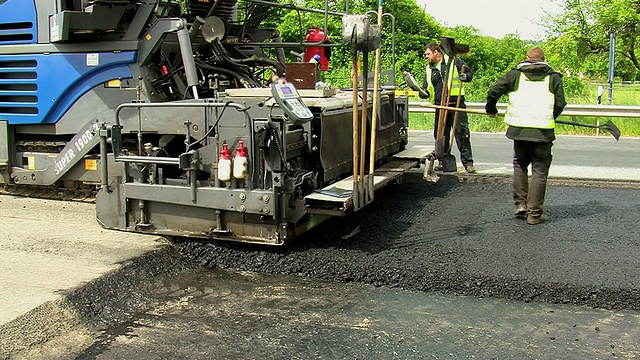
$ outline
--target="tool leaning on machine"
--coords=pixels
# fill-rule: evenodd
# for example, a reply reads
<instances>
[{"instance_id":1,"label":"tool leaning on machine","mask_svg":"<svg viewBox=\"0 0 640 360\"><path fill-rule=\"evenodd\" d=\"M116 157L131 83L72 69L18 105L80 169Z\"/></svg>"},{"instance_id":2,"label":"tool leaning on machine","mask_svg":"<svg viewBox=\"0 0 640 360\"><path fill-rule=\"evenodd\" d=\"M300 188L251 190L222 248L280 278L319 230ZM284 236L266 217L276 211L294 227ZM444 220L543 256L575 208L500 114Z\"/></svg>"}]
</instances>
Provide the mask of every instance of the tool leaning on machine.
<instances>
[{"instance_id":1,"label":"tool leaning on machine","mask_svg":"<svg viewBox=\"0 0 640 360\"><path fill-rule=\"evenodd\" d=\"M448 109L442 109L436 113L438 118L437 124L435 144L435 149L436 157L441 160L443 171L454 171L455 167L455 157L452 165L450 157L451 156L450 151L445 151L446 145L445 132ZM443 86L440 100L440 104L449 104L451 89L453 83L451 77L451 73L449 70L457 55L455 51L455 46L451 47L447 42L447 46L445 46L446 40L441 43L443 51L448 55L449 58L445 66L446 71L445 76L442 76ZM445 160L445 153L449 152L449 156L447 156Z\"/></svg>"}]
</instances>

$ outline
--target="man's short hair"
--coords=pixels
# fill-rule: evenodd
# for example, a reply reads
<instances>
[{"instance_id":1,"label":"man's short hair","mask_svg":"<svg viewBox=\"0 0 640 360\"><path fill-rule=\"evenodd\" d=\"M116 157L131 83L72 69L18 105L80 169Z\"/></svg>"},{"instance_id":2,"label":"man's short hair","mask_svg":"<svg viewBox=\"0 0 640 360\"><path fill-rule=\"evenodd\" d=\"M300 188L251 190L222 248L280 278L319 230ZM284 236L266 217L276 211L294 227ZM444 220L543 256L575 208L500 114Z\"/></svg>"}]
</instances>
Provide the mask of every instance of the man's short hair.
<instances>
[{"instance_id":1,"label":"man's short hair","mask_svg":"<svg viewBox=\"0 0 640 360\"><path fill-rule=\"evenodd\" d=\"M428 50L432 51L436 50L441 53L442 53L442 51L439 44L434 42L432 42L428 44L424 47L424 50L430 49Z\"/></svg>"},{"instance_id":2,"label":"man's short hair","mask_svg":"<svg viewBox=\"0 0 640 360\"><path fill-rule=\"evenodd\" d=\"M543 61L545 60L545 56L543 50L539 47L533 47L527 51L527 57L532 60L538 60Z\"/></svg>"}]
</instances>

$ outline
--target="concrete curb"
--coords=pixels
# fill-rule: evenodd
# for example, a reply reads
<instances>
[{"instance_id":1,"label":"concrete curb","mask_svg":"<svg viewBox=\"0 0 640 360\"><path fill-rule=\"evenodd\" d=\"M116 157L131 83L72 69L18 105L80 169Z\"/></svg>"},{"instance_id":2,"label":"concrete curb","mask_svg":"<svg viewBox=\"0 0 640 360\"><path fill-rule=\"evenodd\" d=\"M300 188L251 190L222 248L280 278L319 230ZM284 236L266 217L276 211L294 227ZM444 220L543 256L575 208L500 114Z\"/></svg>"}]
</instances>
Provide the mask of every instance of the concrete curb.
<instances>
[{"instance_id":1,"label":"concrete curb","mask_svg":"<svg viewBox=\"0 0 640 360\"><path fill-rule=\"evenodd\" d=\"M173 246L167 245L122 263L120 267L90 282L63 295L61 299L47 302L19 317L0 326L0 359L7 359L21 352L27 351L35 345L42 344L78 327L94 330L125 321L134 314L151 306L150 299L156 284L165 280L192 266L185 262Z\"/></svg>"}]
</instances>

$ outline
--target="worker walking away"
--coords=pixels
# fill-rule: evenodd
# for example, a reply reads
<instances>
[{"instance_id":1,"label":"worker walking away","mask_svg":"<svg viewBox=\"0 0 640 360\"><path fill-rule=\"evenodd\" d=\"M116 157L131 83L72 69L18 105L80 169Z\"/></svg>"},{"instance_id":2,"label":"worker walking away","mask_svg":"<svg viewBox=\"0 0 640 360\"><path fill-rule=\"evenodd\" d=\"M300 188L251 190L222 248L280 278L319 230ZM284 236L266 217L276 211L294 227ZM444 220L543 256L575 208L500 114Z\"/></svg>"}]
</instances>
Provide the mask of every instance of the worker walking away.
<instances>
[{"instance_id":1,"label":"worker walking away","mask_svg":"<svg viewBox=\"0 0 640 360\"><path fill-rule=\"evenodd\" d=\"M451 63L448 70L446 65L449 61L448 57L442 50L439 44L433 42L426 45L424 49L424 55L429 61L423 83L423 87L429 95L429 99L432 104L454 107L458 104L458 97L460 97L459 108L466 108L464 93L464 87L453 85L453 80L459 80L463 82L471 82L473 73L466 63L457 57ZM476 173L473 160L467 114L463 112L458 112L458 121L454 136L460 153L460 158L465 170L469 173ZM447 111L446 121L444 134L445 138L445 143L444 154L449 153L451 141L450 139L451 129L454 123L455 111ZM450 90L450 96L447 104L440 104L443 90L446 85ZM444 111L436 109L435 116L434 138L435 138L438 127L439 111ZM442 170L442 166L437 166L435 170Z\"/></svg>"},{"instance_id":2,"label":"worker walking away","mask_svg":"<svg viewBox=\"0 0 640 360\"><path fill-rule=\"evenodd\" d=\"M552 159L552 146L555 139L555 120L562 112L566 105L561 74L555 71L546 63L543 50L537 46L527 51L526 59L518 64L515 69L509 71L488 90L485 112L495 117L498 112L496 106L498 99L505 94L509 94L509 101L504 120L508 126L506 137L512 140L514 149L512 193L516 209L514 214L518 218L526 218L528 224L535 225L544 221L543 208L548 174ZM528 168L530 164L532 168L531 181L528 183Z\"/></svg>"}]
</instances>

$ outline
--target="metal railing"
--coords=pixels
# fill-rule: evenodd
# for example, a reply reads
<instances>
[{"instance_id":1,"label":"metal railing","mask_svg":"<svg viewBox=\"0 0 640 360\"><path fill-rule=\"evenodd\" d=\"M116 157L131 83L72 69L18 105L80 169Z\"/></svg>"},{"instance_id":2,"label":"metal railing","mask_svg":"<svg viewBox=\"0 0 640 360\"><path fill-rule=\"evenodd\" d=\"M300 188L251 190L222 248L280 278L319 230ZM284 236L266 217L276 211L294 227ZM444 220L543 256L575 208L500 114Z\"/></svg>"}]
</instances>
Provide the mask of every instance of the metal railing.
<instances>
[{"instance_id":1,"label":"metal railing","mask_svg":"<svg viewBox=\"0 0 640 360\"><path fill-rule=\"evenodd\" d=\"M581 116L604 117L640 118L640 106L597 105L568 104L565 108L561 116ZM422 106L420 104L427 104L427 102L421 101L409 101L409 112L424 113L434 113L435 109ZM475 103L467 102L466 105L467 109L479 111L484 111L485 107L485 103ZM497 104L498 111L501 115L505 112L507 104L505 103Z\"/></svg>"}]
</instances>

